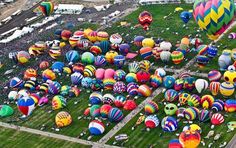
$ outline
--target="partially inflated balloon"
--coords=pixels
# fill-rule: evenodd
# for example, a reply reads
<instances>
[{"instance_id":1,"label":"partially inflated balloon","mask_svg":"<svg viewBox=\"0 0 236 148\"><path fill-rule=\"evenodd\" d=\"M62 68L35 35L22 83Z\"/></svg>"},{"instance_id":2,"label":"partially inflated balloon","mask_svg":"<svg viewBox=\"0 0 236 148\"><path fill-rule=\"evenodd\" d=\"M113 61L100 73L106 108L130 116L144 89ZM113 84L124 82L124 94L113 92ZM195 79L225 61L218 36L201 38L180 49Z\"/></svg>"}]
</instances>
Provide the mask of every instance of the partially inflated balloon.
<instances>
[{"instance_id":1,"label":"partially inflated balloon","mask_svg":"<svg viewBox=\"0 0 236 148\"><path fill-rule=\"evenodd\" d=\"M225 111L228 112L236 112L236 100L232 99L227 99L229 100L226 100L224 107Z\"/></svg>"},{"instance_id":2,"label":"partially inflated balloon","mask_svg":"<svg viewBox=\"0 0 236 148\"><path fill-rule=\"evenodd\" d=\"M105 130L105 126L101 121L97 120L94 120L90 122L89 125L89 131L91 134L92 135L99 135L103 134Z\"/></svg>"},{"instance_id":3,"label":"partially inflated balloon","mask_svg":"<svg viewBox=\"0 0 236 148\"><path fill-rule=\"evenodd\" d=\"M211 118L211 123L214 125L219 125L223 123L224 121L224 116L222 114L218 113L214 113Z\"/></svg>"},{"instance_id":4,"label":"partially inflated balloon","mask_svg":"<svg viewBox=\"0 0 236 148\"><path fill-rule=\"evenodd\" d=\"M40 6L39 7L44 16L48 16L52 14L54 10L54 4L51 2L44 2L40 3Z\"/></svg>"},{"instance_id":5,"label":"partially inflated balloon","mask_svg":"<svg viewBox=\"0 0 236 148\"><path fill-rule=\"evenodd\" d=\"M157 112L159 108L157 103L153 101L147 101L147 102L144 107L145 113L148 114L153 114Z\"/></svg>"},{"instance_id":6,"label":"partially inflated balloon","mask_svg":"<svg viewBox=\"0 0 236 148\"><path fill-rule=\"evenodd\" d=\"M202 95L201 101L202 107L206 109L210 108L210 106L211 108L214 102L214 97L210 95L204 95L203 97Z\"/></svg>"},{"instance_id":7,"label":"partially inflated balloon","mask_svg":"<svg viewBox=\"0 0 236 148\"><path fill-rule=\"evenodd\" d=\"M23 97L19 99L18 98L17 104L19 111L23 114L27 116L29 116L35 108L35 101L30 97Z\"/></svg>"},{"instance_id":8,"label":"partially inflated balloon","mask_svg":"<svg viewBox=\"0 0 236 148\"><path fill-rule=\"evenodd\" d=\"M146 117L144 123L145 121L145 126L148 128L154 128L158 126L160 122L157 116L155 115L150 115Z\"/></svg>"},{"instance_id":9,"label":"partially inflated balloon","mask_svg":"<svg viewBox=\"0 0 236 148\"><path fill-rule=\"evenodd\" d=\"M207 33L208 37L212 40L216 40L230 25L234 18L235 9L233 0L210 0L204 1L200 0L196 0L193 7L193 15L195 20L201 29L202 29Z\"/></svg>"},{"instance_id":10,"label":"partially inflated balloon","mask_svg":"<svg viewBox=\"0 0 236 148\"><path fill-rule=\"evenodd\" d=\"M138 18L139 22L143 27L144 30L149 30L149 27L153 20L152 16L148 11L144 11L140 13Z\"/></svg>"},{"instance_id":11,"label":"partially inflated balloon","mask_svg":"<svg viewBox=\"0 0 236 148\"><path fill-rule=\"evenodd\" d=\"M189 23L187 22L191 19L192 15L191 13L187 11L182 11L184 12L181 12L180 16L181 20L185 23Z\"/></svg>"}]
</instances>

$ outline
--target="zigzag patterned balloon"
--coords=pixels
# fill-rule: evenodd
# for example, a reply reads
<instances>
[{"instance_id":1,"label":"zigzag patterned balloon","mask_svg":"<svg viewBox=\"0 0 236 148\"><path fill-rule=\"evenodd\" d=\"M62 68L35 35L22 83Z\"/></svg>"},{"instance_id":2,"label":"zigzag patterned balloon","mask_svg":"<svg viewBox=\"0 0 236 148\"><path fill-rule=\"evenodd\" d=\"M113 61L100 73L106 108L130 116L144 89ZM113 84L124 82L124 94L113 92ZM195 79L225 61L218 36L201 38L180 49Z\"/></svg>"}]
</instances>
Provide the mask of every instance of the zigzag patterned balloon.
<instances>
[{"instance_id":1,"label":"zigzag patterned balloon","mask_svg":"<svg viewBox=\"0 0 236 148\"><path fill-rule=\"evenodd\" d=\"M193 7L193 15L195 20L201 29L203 29L207 34L210 40L216 40L230 25L233 22L234 18L235 8L234 4L234 0L196 0Z\"/></svg>"}]
</instances>

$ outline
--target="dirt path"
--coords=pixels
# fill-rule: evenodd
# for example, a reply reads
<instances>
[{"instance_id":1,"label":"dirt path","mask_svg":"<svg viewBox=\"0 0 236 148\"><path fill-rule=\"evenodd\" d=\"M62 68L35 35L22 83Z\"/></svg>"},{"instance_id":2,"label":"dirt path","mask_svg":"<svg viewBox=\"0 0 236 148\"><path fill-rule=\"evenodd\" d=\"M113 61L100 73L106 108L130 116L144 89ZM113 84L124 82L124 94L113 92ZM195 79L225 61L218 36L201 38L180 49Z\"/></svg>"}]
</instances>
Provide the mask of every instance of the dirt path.
<instances>
[{"instance_id":1,"label":"dirt path","mask_svg":"<svg viewBox=\"0 0 236 148\"><path fill-rule=\"evenodd\" d=\"M17 1L11 4L9 4L5 7L0 9L0 15L1 13L0 18L0 20L2 20L6 18L16 11L20 9L23 9L25 5L27 2L27 0L17 0Z\"/></svg>"}]
</instances>

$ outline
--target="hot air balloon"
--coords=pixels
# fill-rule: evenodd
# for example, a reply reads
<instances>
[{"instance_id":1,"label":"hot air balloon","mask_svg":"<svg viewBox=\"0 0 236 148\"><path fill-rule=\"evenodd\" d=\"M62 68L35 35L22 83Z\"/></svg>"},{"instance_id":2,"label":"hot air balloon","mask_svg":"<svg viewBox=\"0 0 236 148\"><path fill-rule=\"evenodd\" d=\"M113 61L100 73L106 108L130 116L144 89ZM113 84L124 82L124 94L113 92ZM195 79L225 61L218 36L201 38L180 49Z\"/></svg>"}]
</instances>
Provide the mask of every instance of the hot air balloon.
<instances>
[{"instance_id":1,"label":"hot air balloon","mask_svg":"<svg viewBox=\"0 0 236 148\"><path fill-rule=\"evenodd\" d=\"M119 108L124 106L126 99L127 98L122 95L119 95L115 97L115 99L114 103L116 107L120 107Z\"/></svg>"},{"instance_id":2,"label":"hot air balloon","mask_svg":"<svg viewBox=\"0 0 236 148\"><path fill-rule=\"evenodd\" d=\"M28 80L33 77L34 78L38 77L37 76L37 70L33 69L34 68L31 68L27 69L24 73L24 79Z\"/></svg>"},{"instance_id":3,"label":"hot air balloon","mask_svg":"<svg viewBox=\"0 0 236 148\"><path fill-rule=\"evenodd\" d=\"M104 104L113 104L113 103L115 99L115 98L112 94L106 93L108 94L103 95L103 100L102 100Z\"/></svg>"},{"instance_id":4,"label":"hot air balloon","mask_svg":"<svg viewBox=\"0 0 236 148\"><path fill-rule=\"evenodd\" d=\"M211 112L207 110L204 109L200 111L199 116L199 121L201 122L205 122L209 121L211 116Z\"/></svg>"},{"instance_id":5,"label":"hot air balloon","mask_svg":"<svg viewBox=\"0 0 236 148\"><path fill-rule=\"evenodd\" d=\"M17 89L23 87L24 83L23 80L22 80L17 77L13 77L10 81L9 83L9 87L13 89Z\"/></svg>"},{"instance_id":6,"label":"hot air balloon","mask_svg":"<svg viewBox=\"0 0 236 148\"><path fill-rule=\"evenodd\" d=\"M163 82L164 87L168 89L173 87L175 82L175 78L172 76L168 75L164 77Z\"/></svg>"},{"instance_id":7,"label":"hot air balloon","mask_svg":"<svg viewBox=\"0 0 236 148\"><path fill-rule=\"evenodd\" d=\"M35 101L30 97L21 97L23 98L19 98L17 102L17 105L20 112L26 116L32 115L31 114L32 112L35 108Z\"/></svg>"},{"instance_id":8,"label":"hot air balloon","mask_svg":"<svg viewBox=\"0 0 236 148\"><path fill-rule=\"evenodd\" d=\"M105 126L104 125L101 121L97 120L94 120L90 122L89 125L89 130L92 136L93 135L99 135L103 134L105 130Z\"/></svg>"},{"instance_id":9,"label":"hot air balloon","mask_svg":"<svg viewBox=\"0 0 236 148\"><path fill-rule=\"evenodd\" d=\"M54 9L54 4L51 2L44 2L40 3L40 6L39 7L44 16L48 17L49 16L53 13Z\"/></svg>"},{"instance_id":10,"label":"hot air balloon","mask_svg":"<svg viewBox=\"0 0 236 148\"><path fill-rule=\"evenodd\" d=\"M76 72L72 74L71 77L71 83L74 85L79 85L84 77L83 76L81 73L77 72Z\"/></svg>"},{"instance_id":11,"label":"hot air balloon","mask_svg":"<svg viewBox=\"0 0 236 148\"><path fill-rule=\"evenodd\" d=\"M96 92L91 93L89 97L89 101L92 105L96 104L100 104L102 100L102 94L100 92L94 91Z\"/></svg>"},{"instance_id":12,"label":"hot air balloon","mask_svg":"<svg viewBox=\"0 0 236 148\"><path fill-rule=\"evenodd\" d=\"M154 47L152 50L152 54L156 60L160 59L160 54L163 50L159 47Z\"/></svg>"},{"instance_id":13,"label":"hot air balloon","mask_svg":"<svg viewBox=\"0 0 236 148\"><path fill-rule=\"evenodd\" d=\"M195 87L195 78L193 77L187 77L185 78L184 79L184 88L188 90L188 91L192 91Z\"/></svg>"},{"instance_id":14,"label":"hot air balloon","mask_svg":"<svg viewBox=\"0 0 236 148\"><path fill-rule=\"evenodd\" d=\"M195 107L199 106L201 98L197 95L195 94L191 95L188 99L188 105L190 106L194 106Z\"/></svg>"},{"instance_id":15,"label":"hot air balloon","mask_svg":"<svg viewBox=\"0 0 236 148\"><path fill-rule=\"evenodd\" d=\"M160 43L160 48L164 51L170 51L172 47L172 44L171 43L167 41L164 41Z\"/></svg>"},{"instance_id":16,"label":"hot air balloon","mask_svg":"<svg viewBox=\"0 0 236 148\"><path fill-rule=\"evenodd\" d=\"M135 82L139 81L137 79L137 77L135 73L128 73L125 78L127 83Z\"/></svg>"},{"instance_id":17,"label":"hot air balloon","mask_svg":"<svg viewBox=\"0 0 236 148\"><path fill-rule=\"evenodd\" d=\"M119 50L120 54L126 56L128 53L130 49L130 48L129 44L125 43L124 44L120 44L119 46Z\"/></svg>"},{"instance_id":18,"label":"hot air balloon","mask_svg":"<svg viewBox=\"0 0 236 148\"><path fill-rule=\"evenodd\" d=\"M165 114L169 116L171 116L175 114L178 109L178 108L175 104L171 103L169 103L165 105L164 110Z\"/></svg>"},{"instance_id":19,"label":"hot air balloon","mask_svg":"<svg viewBox=\"0 0 236 148\"><path fill-rule=\"evenodd\" d=\"M97 56L96 58L95 56L94 62L95 66L101 67L106 65L107 61L106 63L106 60L104 56Z\"/></svg>"},{"instance_id":20,"label":"hot air balloon","mask_svg":"<svg viewBox=\"0 0 236 148\"><path fill-rule=\"evenodd\" d=\"M117 108L113 108L109 111L108 118L111 122L118 122L122 120L123 118L123 114L121 110Z\"/></svg>"},{"instance_id":21,"label":"hot air balloon","mask_svg":"<svg viewBox=\"0 0 236 148\"><path fill-rule=\"evenodd\" d=\"M187 11L183 11L182 13L181 11L180 17L181 19L185 24L189 22L188 21L192 18L192 14L191 13Z\"/></svg>"},{"instance_id":22,"label":"hot air balloon","mask_svg":"<svg viewBox=\"0 0 236 148\"><path fill-rule=\"evenodd\" d=\"M186 130L187 131L183 131L179 136L179 140L180 142L184 148L197 148L200 143L201 139L200 133L196 131Z\"/></svg>"},{"instance_id":23,"label":"hot air balloon","mask_svg":"<svg viewBox=\"0 0 236 148\"><path fill-rule=\"evenodd\" d=\"M198 46L198 48L196 50L199 56L200 55L206 55L208 50L208 45L202 45Z\"/></svg>"},{"instance_id":24,"label":"hot air balloon","mask_svg":"<svg viewBox=\"0 0 236 148\"><path fill-rule=\"evenodd\" d=\"M0 105L0 116L1 118L8 117L12 115L13 115L14 111L13 108L8 105Z\"/></svg>"},{"instance_id":25,"label":"hot air balloon","mask_svg":"<svg viewBox=\"0 0 236 148\"><path fill-rule=\"evenodd\" d=\"M112 108L112 106L108 104L105 104L101 106L100 109L100 113L102 118L107 118L109 113Z\"/></svg>"},{"instance_id":26,"label":"hot air balloon","mask_svg":"<svg viewBox=\"0 0 236 148\"><path fill-rule=\"evenodd\" d=\"M139 22L143 27L144 30L149 30L149 27L153 20L151 13L148 12L148 11L144 11L140 13L138 18Z\"/></svg>"},{"instance_id":27,"label":"hot air balloon","mask_svg":"<svg viewBox=\"0 0 236 148\"><path fill-rule=\"evenodd\" d=\"M127 91L130 96L134 96L138 94L138 87L139 87L137 83L133 82L132 82L128 84L127 87Z\"/></svg>"},{"instance_id":28,"label":"hot air balloon","mask_svg":"<svg viewBox=\"0 0 236 148\"><path fill-rule=\"evenodd\" d=\"M146 97L149 97L152 93L152 89L151 91L150 87L145 84L143 84L139 86L138 91L139 95Z\"/></svg>"},{"instance_id":29,"label":"hot air balloon","mask_svg":"<svg viewBox=\"0 0 236 148\"><path fill-rule=\"evenodd\" d=\"M138 62L133 62L128 64L128 69L130 73L136 73L140 70L140 66Z\"/></svg>"},{"instance_id":30,"label":"hot air balloon","mask_svg":"<svg viewBox=\"0 0 236 148\"><path fill-rule=\"evenodd\" d=\"M207 56L203 55L197 55L196 60L197 63L200 68L204 68L208 63L209 62L209 58Z\"/></svg>"},{"instance_id":31,"label":"hot air balloon","mask_svg":"<svg viewBox=\"0 0 236 148\"><path fill-rule=\"evenodd\" d=\"M68 112L62 111L58 113L57 114L55 118L55 122L58 128L59 126L59 128L64 127L70 125L72 122L72 117L71 116Z\"/></svg>"},{"instance_id":32,"label":"hot air balloon","mask_svg":"<svg viewBox=\"0 0 236 148\"><path fill-rule=\"evenodd\" d=\"M140 69L145 71L148 72L149 72L151 65L150 61L146 60L143 60L139 62L139 67ZM135 71L135 73L136 73L136 72Z\"/></svg>"},{"instance_id":33,"label":"hot air balloon","mask_svg":"<svg viewBox=\"0 0 236 148\"><path fill-rule=\"evenodd\" d=\"M161 124L161 128L162 126L163 131L167 132L171 132L176 131L178 127L178 123L176 119L175 118L170 116L167 116L163 118Z\"/></svg>"},{"instance_id":34,"label":"hot air balloon","mask_svg":"<svg viewBox=\"0 0 236 148\"><path fill-rule=\"evenodd\" d=\"M229 39L236 39L236 33L235 32L231 32L228 36Z\"/></svg>"},{"instance_id":35,"label":"hot air balloon","mask_svg":"<svg viewBox=\"0 0 236 148\"><path fill-rule=\"evenodd\" d=\"M152 48L150 47L142 47L139 52L142 58L145 59L149 59L152 55Z\"/></svg>"},{"instance_id":36,"label":"hot air balloon","mask_svg":"<svg viewBox=\"0 0 236 148\"><path fill-rule=\"evenodd\" d=\"M30 54L28 52L24 51L19 51L17 54L17 59L18 63L23 64L27 63L28 62L30 58Z\"/></svg>"},{"instance_id":37,"label":"hot air balloon","mask_svg":"<svg viewBox=\"0 0 236 148\"><path fill-rule=\"evenodd\" d=\"M235 67L233 66L228 66L230 67L227 69L230 69L226 71L223 76L224 76L225 83L226 82L230 82L228 83L234 84L235 83L236 85L236 74ZM229 68L232 67L232 69Z\"/></svg>"},{"instance_id":38,"label":"hot air balloon","mask_svg":"<svg viewBox=\"0 0 236 148\"><path fill-rule=\"evenodd\" d=\"M180 51L174 51L171 53L171 57L174 64L179 64L183 61L184 57L183 53Z\"/></svg>"},{"instance_id":39,"label":"hot air balloon","mask_svg":"<svg viewBox=\"0 0 236 148\"><path fill-rule=\"evenodd\" d=\"M162 77L166 76L166 72L163 68L159 68L155 70L155 74L161 76Z\"/></svg>"},{"instance_id":40,"label":"hot air balloon","mask_svg":"<svg viewBox=\"0 0 236 148\"><path fill-rule=\"evenodd\" d=\"M215 112L218 112L223 110L224 108L224 101L220 100L215 100L215 102L213 104L211 109Z\"/></svg>"},{"instance_id":41,"label":"hot air balloon","mask_svg":"<svg viewBox=\"0 0 236 148\"><path fill-rule=\"evenodd\" d=\"M157 116L155 115L150 115L146 117L144 122L146 127L148 128L152 128L150 129L157 127L158 126L160 122Z\"/></svg>"},{"instance_id":42,"label":"hot air balloon","mask_svg":"<svg viewBox=\"0 0 236 148\"><path fill-rule=\"evenodd\" d=\"M47 69L43 71L42 74L42 79L46 82L48 80L55 80L56 78L56 74L52 71L53 70Z\"/></svg>"},{"instance_id":43,"label":"hot air balloon","mask_svg":"<svg viewBox=\"0 0 236 148\"><path fill-rule=\"evenodd\" d=\"M116 93L120 93L118 94L123 93L126 91L126 86L124 82L120 81L116 82L113 86L113 92Z\"/></svg>"},{"instance_id":44,"label":"hot air balloon","mask_svg":"<svg viewBox=\"0 0 236 148\"><path fill-rule=\"evenodd\" d=\"M213 0L203 1L197 0L199 1L195 1L193 8L193 15L195 20L201 29L203 29L211 40L216 40L230 25L234 18L235 9L234 5L234 1L230 0L224 1Z\"/></svg>"},{"instance_id":45,"label":"hot air balloon","mask_svg":"<svg viewBox=\"0 0 236 148\"><path fill-rule=\"evenodd\" d=\"M49 93L54 94L54 95L59 93L61 88L61 87L60 83L56 81L53 81L49 83L48 87Z\"/></svg>"},{"instance_id":46,"label":"hot air balloon","mask_svg":"<svg viewBox=\"0 0 236 148\"><path fill-rule=\"evenodd\" d=\"M228 82L223 82L222 84L221 82L220 88L220 92L223 96L228 97L232 95L233 95L233 94L235 90L234 85Z\"/></svg>"},{"instance_id":47,"label":"hot air balloon","mask_svg":"<svg viewBox=\"0 0 236 148\"><path fill-rule=\"evenodd\" d=\"M214 113L211 118L211 123L214 125L219 125L223 123L224 121L224 116L222 114L218 113Z\"/></svg>"},{"instance_id":48,"label":"hot air balloon","mask_svg":"<svg viewBox=\"0 0 236 148\"><path fill-rule=\"evenodd\" d=\"M150 79L150 73L145 71L139 71L136 75L137 79L139 83L147 83Z\"/></svg>"},{"instance_id":49,"label":"hot air balloon","mask_svg":"<svg viewBox=\"0 0 236 148\"><path fill-rule=\"evenodd\" d=\"M228 101L227 99L224 105L224 108L226 112L236 112L236 100L232 99L228 99Z\"/></svg>"},{"instance_id":50,"label":"hot air balloon","mask_svg":"<svg viewBox=\"0 0 236 148\"><path fill-rule=\"evenodd\" d=\"M174 139L170 140L169 145L168 143L168 148L182 148L182 146L178 139Z\"/></svg>"},{"instance_id":51,"label":"hot air balloon","mask_svg":"<svg viewBox=\"0 0 236 148\"><path fill-rule=\"evenodd\" d=\"M202 93L204 91L208 88L208 82L204 79L197 79L195 83L195 87L198 92L198 93Z\"/></svg>"},{"instance_id":52,"label":"hot air balloon","mask_svg":"<svg viewBox=\"0 0 236 148\"><path fill-rule=\"evenodd\" d=\"M87 64L93 64L95 59L94 55L90 52L84 52L81 56L81 62Z\"/></svg>"},{"instance_id":53,"label":"hot air balloon","mask_svg":"<svg viewBox=\"0 0 236 148\"><path fill-rule=\"evenodd\" d=\"M66 57L67 61L71 64L78 62L79 58L79 54L78 51L72 50L71 50L66 53Z\"/></svg>"},{"instance_id":54,"label":"hot air balloon","mask_svg":"<svg viewBox=\"0 0 236 148\"><path fill-rule=\"evenodd\" d=\"M178 98L178 92L173 89L168 89L165 93L164 98L165 96L166 101L171 102L173 102L177 100Z\"/></svg>"},{"instance_id":55,"label":"hot air balloon","mask_svg":"<svg viewBox=\"0 0 236 148\"><path fill-rule=\"evenodd\" d=\"M162 77L158 75L154 74L156 75L151 75L150 79L150 83L152 87L157 88L162 84Z\"/></svg>"},{"instance_id":56,"label":"hot air balloon","mask_svg":"<svg viewBox=\"0 0 236 148\"><path fill-rule=\"evenodd\" d=\"M218 59L218 64L220 68L221 71L223 71L227 70L228 66L232 63L231 56L231 50L223 50L222 54L221 55Z\"/></svg>"},{"instance_id":57,"label":"hot air balloon","mask_svg":"<svg viewBox=\"0 0 236 148\"><path fill-rule=\"evenodd\" d=\"M176 112L177 117L180 118L184 118L184 116L185 108L183 107L182 107L178 108L178 110Z\"/></svg>"},{"instance_id":58,"label":"hot air balloon","mask_svg":"<svg viewBox=\"0 0 236 148\"><path fill-rule=\"evenodd\" d=\"M220 82L211 82L209 88L212 94L212 95L216 96L218 93L220 89Z\"/></svg>"},{"instance_id":59,"label":"hot air balloon","mask_svg":"<svg viewBox=\"0 0 236 148\"><path fill-rule=\"evenodd\" d=\"M186 103L191 96L190 94L186 93L183 93L179 94L179 101L180 105L182 105L186 104Z\"/></svg>"},{"instance_id":60,"label":"hot air balloon","mask_svg":"<svg viewBox=\"0 0 236 148\"><path fill-rule=\"evenodd\" d=\"M192 120L196 119L197 118L199 113L199 109L195 107L190 107L186 109L184 113L184 115L186 119L191 121Z\"/></svg>"},{"instance_id":61,"label":"hot air balloon","mask_svg":"<svg viewBox=\"0 0 236 148\"><path fill-rule=\"evenodd\" d=\"M208 46L207 56L211 58L212 58L216 57L218 53L218 49L214 46Z\"/></svg>"},{"instance_id":62,"label":"hot air balloon","mask_svg":"<svg viewBox=\"0 0 236 148\"><path fill-rule=\"evenodd\" d=\"M100 41L104 41L108 40L109 36L109 34L108 33L103 31L99 31L98 33L97 31L97 40Z\"/></svg>"},{"instance_id":63,"label":"hot air balloon","mask_svg":"<svg viewBox=\"0 0 236 148\"><path fill-rule=\"evenodd\" d=\"M63 72L64 65L65 66L63 62L56 61L56 62L52 64L51 69L54 71L52 72L61 73Z\"/></svg>"},{"instance_id":64,"label":"hot air balloon","mask_svg":"<svg viewBox=\"0 0 236 148\"><path fill-rule=\"evenodd\" d=\"M93 65L86 65L83 72L85 77L93 77L95 73L96 69Z\"/></svg>"},{"instance_id":65,"label":"hot air balloon","mask_svg":"<svg viewBox=\"0 0 236 148\"><path fill-rule=\"evenodd\" d=\"M114 64L114 58L119 54L117 52L110 50L110 51L106 53L105 58L108 63L113 64Z\"/></svg>"},{"instance_id":66,"label":"hot air balloon","mask_svg":"<svg viewBox=\"0 0 236 148\"><path fill-rule=\"evenodd\" d=\"M140 47L142 46L142 41L146 38L142 36L136 36L134 39L133 43L137 46Z\"/></svg>"},{"instance_id":67,"label":"hot air balloon","mask_svg":"<svg viewBox=\"0 0 236 148\"><path fill-rule=\"evenodd\" d=\"M137 106L136 102L133 100L126 100L126 101L123 108L125 110L130 111L134 110Z\"/></svg>"},{"instance_id":68,"label":"hot air balloon","mask_svg":"<svg viewBox=\"0 0 236 148\"><path fill-rule=\"evenodd\" d=\"M205 95L201 97L201 103L203 108L207 109L211 107L212 107L212 106L214 102L214 97L210 95Z\"/></svg>"},{"instance_id":69,"label":"hot air balloon","mask_svg":"<svg viewBox=\"0 0 236 148\"><path fill-rule=\"evenodd\" d=\"M91 105L90 112L90 116L95 117L99 117L100 115L100 106L98 105L93 105L92 107Z\"/></svg>"},{"instance_id":70,"label":"hot air balloon","mask_svg":"<svg viewBox=\"0 0 236 148\"><path fill-rule=\"evenodd\" d=\"M160 53L160 57L163 62L166 63L170 60L171 52L167 51L163 51Z\"/></svg>"},{"instance_id":71,"label":"hot air balloon","mask_svg":"<svg viewBox=\"0 0 236 148\"><path fill-rule=\"evenodd\" d=\"M184 84L184 80L181 78L179 79L178 79L175 81L174 88L176 91L179 91L183 89Z\"/></svg>"},{"instance_id":72,"label":"hot air balloon","mask_svg":"<svg viewBox=\"0 0 236 148\"><path fill-rule=\"evenodd\" d=\"M53 110L55 110L63 108L66 106L66 100L63 96L59 95L57 95L53 97L52 102L52 106Z\"/></svg>"},{"instance_id":73,"label":"hot air balloon","mask_svg":"<svg viewBox=\"0 0 236 148\"><path fill-rule=\"evenodd\" d=\"M69 30L63 30L61 33L61 38L65 41L70 40L68 39L72 36L72 32Z\"/></svg>"},{"instance_id":74,"label":"hot air balloon","mask_svg":"<svg viewBox=\"0 0 236 148\"><path fill-rule=\"evenodd\" d=\"M114 79L118 81L123 80L125 80L126 72L124 70L118 69L120 70L116 70L114 74Z\"/></svg>"},{"instance_id":75,"label":"hot air balloon","mask_svg":"<svg viewBox=\"0 0 236 148\"><path fill-rule=\"evenodd\" d=\"M149 115L149 114L153 114L157 112L159 108L157 103L153 101L147 101L147 102L144 107L144 109L145 113Z\"/></svg>"},{"instance_id":76,"label":"hot air balloon","mask_svg":"<svg viewBox=\"0 0 236 148\"><path fill-rule=\"evenodd\" d=\"M122 55L118 55L114 57L114 65L116 65L120 70L125 63L125 57Z\"/></svg>"},{"instance_id":77,"label":"hot air balloon","mask_svg":"<svg viewBox=\"0 0 236 148\"><path fill-rule=\"evenodd\" d=\"M222 75L221 74L219 71L215 70L211 70L208 74L208 79L211 81L219 81L220 80Z\"/></svg>"},{"instance_id":78,"label":"hot air balloon","mask_svg":"<svg viewBox=\"0 0 236 148\"><path fill-rule=\"evenodd\" d=\"M94 43L95 42L97 41L97 31L93 31L89 32L87 37L90 41Z\"/></svg>"}]
</instances>

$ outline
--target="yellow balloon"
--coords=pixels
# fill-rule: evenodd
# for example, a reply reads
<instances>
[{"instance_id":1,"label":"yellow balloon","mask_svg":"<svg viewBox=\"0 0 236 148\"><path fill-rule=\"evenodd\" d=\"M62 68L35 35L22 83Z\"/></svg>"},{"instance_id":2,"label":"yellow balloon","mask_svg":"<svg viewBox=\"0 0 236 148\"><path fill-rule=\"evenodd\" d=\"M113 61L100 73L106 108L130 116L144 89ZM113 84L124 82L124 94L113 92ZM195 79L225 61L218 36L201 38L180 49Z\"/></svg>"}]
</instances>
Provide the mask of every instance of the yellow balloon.
<instances>
[{"instance_id":1,"label":"yellow balloon","mask_svg":"<svg viewBox=\"0 0 236 148\"><path fill-rule=\"evenodd\" d=\"M220 93L224 96L228 97L232 95L233 95L233 94L235 90L234 85L228 82L223 82L222 84L221 82L220 89Z\"/></svg>"},{"instance_id":2,"label":"yellow balloon","mask_svg":"<svg viewBox=\"0 0 236 148\"><path fill-rule=\"evenodd\" d=\"M202 130L201 129L199 125L195 124L191 124L190 127L190 131L199 131L201 133Z\"/></svg>"},{"instance_id":3,"label":"yellow balloon","mask_svg":"<svg viewBox=\"0 0 236 148\"><path fill-rule=\"evenodd\" d=\"M142 46L145 47L149 47L153 48L155 44L155 41L151 38L145 38L142 42Z\"/></svg>"},{"instance_id":4,"label":"yellow balloon","mask_svg":"<svg viewBox=\"0 0 236 148\"><path fill-rule=\"evenodd\" d=\"M84 37L86 37L87 38L89 33L93 31L92 29L88 28L84 30Z\"/></svg>"},{"instance_id":5,"label":"yellow balloon","mask_svg":"<svg viewBox=\"0 0 236 148\"><path fill-rule=\"evenodd\" d=\"M72 117L71 116L68 112L62 111L58 113L55 118L55 122L57 126L57 127L61 128L59 127L64 127L70 125L72 122Z\"/></svg>"}]
</instances>

